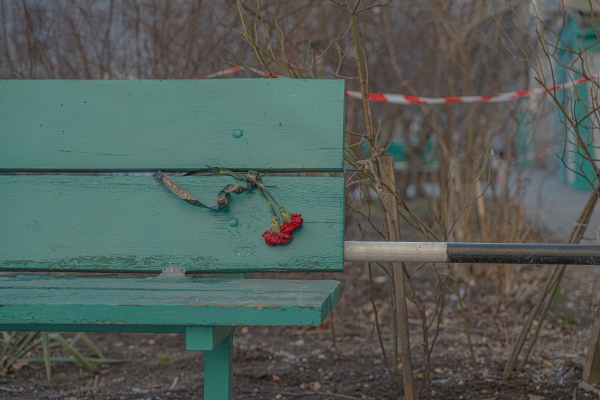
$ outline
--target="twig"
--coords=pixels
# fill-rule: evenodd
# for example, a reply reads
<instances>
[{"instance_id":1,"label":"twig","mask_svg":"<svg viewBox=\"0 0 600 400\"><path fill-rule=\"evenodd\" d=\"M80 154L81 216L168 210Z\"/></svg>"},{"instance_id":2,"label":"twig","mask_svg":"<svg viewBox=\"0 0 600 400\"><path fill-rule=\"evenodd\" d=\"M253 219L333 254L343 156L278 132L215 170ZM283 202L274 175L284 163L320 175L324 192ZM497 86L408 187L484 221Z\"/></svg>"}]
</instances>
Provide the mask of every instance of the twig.
<instances>
[{"instance_id":1,"label":"twig","mask_svg":"<svg viewBox=\"0 0 600 400\"><path fill-rule=\"evenodd\" d=\"M169 388L169 390L174 390L178 383L179 379L179 378L180 377L176 376L173 381L172 385Z\"/></svg>"}]
</instances>

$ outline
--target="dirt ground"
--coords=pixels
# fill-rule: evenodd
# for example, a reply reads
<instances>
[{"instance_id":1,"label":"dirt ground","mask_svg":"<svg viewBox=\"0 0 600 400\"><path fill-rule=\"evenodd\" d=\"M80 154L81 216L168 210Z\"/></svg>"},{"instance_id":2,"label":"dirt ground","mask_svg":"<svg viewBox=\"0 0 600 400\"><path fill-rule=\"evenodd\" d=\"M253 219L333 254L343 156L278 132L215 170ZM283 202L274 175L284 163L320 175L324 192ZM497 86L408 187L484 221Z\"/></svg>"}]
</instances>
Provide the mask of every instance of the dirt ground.
<instances>
[{"instance_id":1,"label":"dirt ground","mask_svg":"<svg viewBox=\"0 0 600 400\"><path fill-rule=\"evenodd\" d=\"M502 378L502 371L511 345L521 324L535 297L535 286L523 283L517 293L526 297L520 306L501 307L495 314L483 294L474 290L470 295L470 310L467 314L480 376L476 377L472 368L458 302L450 295L432 359L432 399L592 399L597 397L578 388L598 298L597 284L589 277L594 269L587 267L571 267L546 323L529 365L509 381ZM379 399L402 398L401 392L389 375L376 332L367 271L363 265L349 265L344 274L319 274L315 279L340 279L343 283L343 299L332 316L319 328L238 327L234 341L234 399ZM0 378L0 398L20 399L201 399L203 388L203 353L186 351L184 336L175 334L89 334L108 358L128 358L132 363L102 367L94 374L73 364L54 363L52 382L47 383L43 363L24 363ZM374 269L373 296L382 328L382 337L389 354L391 346L390 313L384 304L389 295L388 285L380 270ZM419 386L423 375L423 352L418 319L411 315L413 361ZM431 294L431 281L426 276L418 281L424 296Z\"/></svg>"}]
</instances>

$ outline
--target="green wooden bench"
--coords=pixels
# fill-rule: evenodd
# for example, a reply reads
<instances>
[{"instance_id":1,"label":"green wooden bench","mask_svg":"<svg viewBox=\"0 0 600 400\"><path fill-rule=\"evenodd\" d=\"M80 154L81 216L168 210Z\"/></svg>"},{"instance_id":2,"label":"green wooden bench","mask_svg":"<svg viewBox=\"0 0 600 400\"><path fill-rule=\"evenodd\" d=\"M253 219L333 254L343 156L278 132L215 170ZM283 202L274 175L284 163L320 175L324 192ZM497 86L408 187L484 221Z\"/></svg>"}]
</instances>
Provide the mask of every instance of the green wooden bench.
<instances>
[{"instance_id":1,"label":"green wooden bench","mask_svg":"<svg viewBox=\"0 0 600 400\"><path fill-rule=\"evenodd\" d=\"M263 176L262 181L288 211L303 214L304 224L288 246L267 247L261 235L271 227L271 212L257 189L232 197L229 209L216 211L195 207L181 200L151 176L97 176L99 172L144 171L186 172L216 166L237 171L282 172L340 172L343 168L345 87L343 80L288 80L240 79L205 81L0 81L0 250L0 330L32 331L185 333L187 349L205 351L204 392L206 399L231 398L232 356L232 333L238 325L304 326L320 325L340 299L340 282L320 280L243 279L248 272L296 272L343 271L344 240L344 179L330 176ZM217 193L227 184L239 182L228 176L172 176L174 181L202 201L214 205ZM219 273L220 277L194 279L178 274L164 274L154 278L136 277L136 273L155 274L172 265L190 274ZM28 175L12 172L44 172Z\"/></svg>"}]
</instances>

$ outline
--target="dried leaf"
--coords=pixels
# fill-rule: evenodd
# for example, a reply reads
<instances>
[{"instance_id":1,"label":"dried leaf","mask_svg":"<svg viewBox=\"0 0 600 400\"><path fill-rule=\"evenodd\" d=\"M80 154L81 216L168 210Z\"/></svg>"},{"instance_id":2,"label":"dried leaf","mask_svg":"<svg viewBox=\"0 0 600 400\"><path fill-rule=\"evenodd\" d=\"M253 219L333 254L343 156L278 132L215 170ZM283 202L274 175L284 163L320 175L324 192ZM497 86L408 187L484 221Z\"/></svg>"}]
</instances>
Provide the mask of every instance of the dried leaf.
<instances>
[{"instance_id":1,"label":"dried leaf","mask_svg":"<svg viewBox=\"0 0 600 400\"><path fill-rule=\"evenodd\" d=\"M26 366L30 364L27 362L18 362L13 364L11 366L13 370L17 371Z\"/></svg>"}]
</instances>

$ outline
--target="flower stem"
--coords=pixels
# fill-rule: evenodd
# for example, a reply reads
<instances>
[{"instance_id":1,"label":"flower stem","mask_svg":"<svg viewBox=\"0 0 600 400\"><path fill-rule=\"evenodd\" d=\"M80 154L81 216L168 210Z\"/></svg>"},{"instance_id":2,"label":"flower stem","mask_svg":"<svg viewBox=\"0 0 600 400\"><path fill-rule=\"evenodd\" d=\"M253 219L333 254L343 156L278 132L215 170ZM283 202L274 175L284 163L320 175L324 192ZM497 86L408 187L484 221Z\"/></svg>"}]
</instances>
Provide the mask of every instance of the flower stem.
<instances>
[{"instance_id":1,"label":"flower stem","mask_svg":"<svg viewBox=\"0 0 600 400\"><path fill-rule=\"evenodd\" d=\"M219 169L219 174L222 175L228 175L240 180L245 180L246 178L246 176L236 172L230 170L224 169Z\"/></svg>"},{"instance_id":2,"label":"flower stem","mask_svg":"<svg viewBox=\"0 0 600 400\"><path fill-rule=\"evenodd\" d=\"M277 219L275 220L279 221L279 219L273 206L271 202L269 201L268 200L268 205L270 209L274 219Z\"/></svg>"},{"instance_id":3,"label":"flower stem","mask_svg":"<svg viewBox=\"0 0 600 400\"><path fill-rule=\"evenodd\" d=\"M270 198L277 206L280 210L284 208L276 201L276 200L266 188L264 185L261 184L259 185L261 188ZM285 212L285 209L284 210Z\"/></svg>"}]
</instances>

